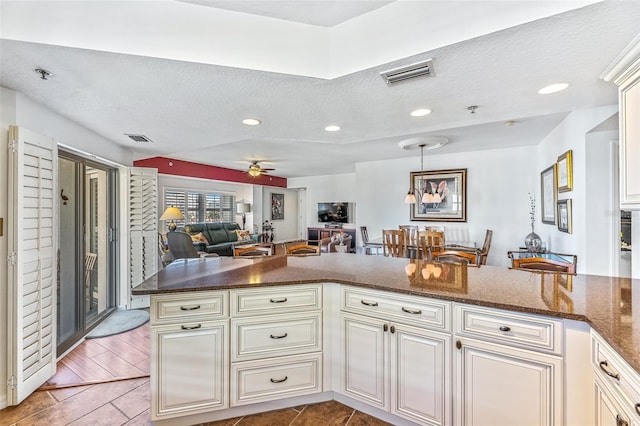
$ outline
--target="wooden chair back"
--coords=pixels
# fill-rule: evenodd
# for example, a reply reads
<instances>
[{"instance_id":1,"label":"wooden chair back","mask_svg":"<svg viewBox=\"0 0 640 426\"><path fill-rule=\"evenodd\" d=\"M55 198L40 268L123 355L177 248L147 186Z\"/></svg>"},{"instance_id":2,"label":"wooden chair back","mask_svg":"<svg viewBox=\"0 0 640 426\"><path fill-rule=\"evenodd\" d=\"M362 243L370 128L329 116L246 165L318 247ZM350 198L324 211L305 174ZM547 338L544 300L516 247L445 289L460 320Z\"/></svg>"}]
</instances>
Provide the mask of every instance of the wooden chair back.
<instances>
[{"instance_id":1,"label":"wooden chair back","mask_svg":"<svg viewBox=\"0 0 640 426\"><path fill-rule=\"evenodd\" d=\"M476 266L480 266L481 262L481 258L480 249L475 252L452 250L443 250L439 251L431 251L431 260L446 263L461 263Z\"/></svg>"},{"instance_id":2,"label":"wooden chair back","mask_svg":"<svg viewBox=\"0 0 640 426\"><path fill-rule=\"evenodd\" d=\"M575 274L575 263L563 262L557 260L539 257L528 257L526 258L516 258L512 259L512 267L515 269L523 269L537 271L541 271L560 272L564 273Z\"/></svg>"},{"instance_id":3,"label":"wooden chair back","mask_svg":"<svg viewBox=\"0 0 640 426\"><path fill-rule=\"evenodd\" d=\"M417 225L399 225L399 229L405 232L405 246L409 247L410 246L414 247L418 247L419 243L419 229Z\"/></svg>"},{"instance_id":4,"label":"wooden chair back","mask_svg":"<svg viewBox=\"0 0 640 426\"><path fill-rule=\"evenodd\" d=\"M445 245L445 236L444 231L429 230L419 231L419 238L424 238L427 247L431 249L431 251L438 250L442 250Z\"/></svg>"},{"instance_id":5,"label":"wooden chair back","mask_svg":"<svg viewBox=\"0 0 640 426\"><path fill-rule=\"evenodd\" d=\"M262 247L252 246L246 247L238 246L234 246L233 253L234 257L256 257L269 256L273 255L271 247Z\"/></svg>"},{"instance_id":6,"label":"wooden chair back","mask_svg":"<svg viewBox=\"0 0 640 426\"><path fill-rule=\"evenodd\" d=\"M287 256L291 255L292 256L303 256L316 255L320 255L320 247L318 246L311 245L304 243L299 243L285 247L285 252Z\"/></svg>"},{"instance_id":7,"label":"wooden chair back","mask_svg":"<svg viewBox=\"0 0 640 426\"><path fill-rule=\"evenodd\" d=\"M382 230L383 242L383 256L401 257L405 257L406 248L405 243L405 232L402 230Z\"/></svg>"},{"instance_id":8,"label":"wooden chair back","mask_svg":"<svg viewBox=\"0 0 640 426\"><path fill-rule=\"evenodd\" d=\"M486 265L486 263L491 244L492 239L493 231L489 229L487 229L485 235L483 246L481 250L481 263L482 265Z\"/></svg>"}]
</instances>

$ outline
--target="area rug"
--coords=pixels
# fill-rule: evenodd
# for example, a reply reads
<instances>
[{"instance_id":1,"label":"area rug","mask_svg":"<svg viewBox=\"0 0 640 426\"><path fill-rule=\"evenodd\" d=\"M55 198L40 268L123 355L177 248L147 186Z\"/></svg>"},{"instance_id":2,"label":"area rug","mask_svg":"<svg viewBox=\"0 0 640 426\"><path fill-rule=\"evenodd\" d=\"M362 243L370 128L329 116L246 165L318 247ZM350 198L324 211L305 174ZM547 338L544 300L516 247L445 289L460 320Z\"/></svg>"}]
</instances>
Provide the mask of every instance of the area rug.
<instances>
[{"instance_id":1,"label":"area rug","mask_svg":"<svg viewBox=\"0 0 640 426\"><path fill-rule=\"evenodd\" d=\"M149 312L145 310L131 309L133 310L117 310L106 319L88 334L84 337L87 339L105 337L125 332L136 328L144 324L149 321Z\"/></svg>"}]
</instances>

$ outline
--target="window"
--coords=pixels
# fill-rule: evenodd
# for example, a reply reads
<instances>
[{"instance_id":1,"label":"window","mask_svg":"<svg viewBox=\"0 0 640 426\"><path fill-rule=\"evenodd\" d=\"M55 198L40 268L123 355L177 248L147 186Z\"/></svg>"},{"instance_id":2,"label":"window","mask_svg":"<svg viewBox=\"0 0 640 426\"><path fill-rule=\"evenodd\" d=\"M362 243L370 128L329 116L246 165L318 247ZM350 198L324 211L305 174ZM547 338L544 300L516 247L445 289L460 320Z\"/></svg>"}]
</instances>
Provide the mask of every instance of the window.
<instances>
[{"instance_id":1,"label":"window","mask_svg":"<svg viewBox=\"0 0 640 426\"><path fill-rule=\"evenodd\" d=\"M235 196L227 194L171 189L165 190L164 204L164 208L172 206L177 207L185 216L185 221L175 221L178 227L182 227L188 223L211 222L233 222L235 218Z\"/></svg>"}]
</instances>

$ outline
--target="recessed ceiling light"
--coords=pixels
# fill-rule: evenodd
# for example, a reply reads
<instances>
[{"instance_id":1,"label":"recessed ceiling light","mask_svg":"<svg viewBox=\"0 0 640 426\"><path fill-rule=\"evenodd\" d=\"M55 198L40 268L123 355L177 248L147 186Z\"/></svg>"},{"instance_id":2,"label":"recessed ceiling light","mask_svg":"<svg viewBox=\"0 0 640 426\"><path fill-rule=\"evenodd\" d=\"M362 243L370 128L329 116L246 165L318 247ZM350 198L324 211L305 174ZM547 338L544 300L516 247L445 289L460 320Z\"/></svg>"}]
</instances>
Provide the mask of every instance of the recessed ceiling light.
<instances>
[{"instance_id":1,"label":"recessed ceiling light","mask_svg":"<svg viewBox=\"0 0 640 426\"><path fill-rule=\"evenodd\" d=\"M249 126L256 126L261 124L261 121L257 119L253 118L247 118L243 120L242 119L242 123Z\"/></svg>"},{"instance_id":2,"label":"recessed ceiling light","mask_svg":"<svg viewBox=\"0 0 640 426\"><path fill-rule=\"evenodd\" d=\"M431 114L432 111L429 109L418 109L411 112L410 115L414 117L420 117L425 116Z\"/></svg>"},{"instance_id":3,"label":"recessed ceiling light","mask_svg":"<svg viewBox=\"0 0 640 426\"><path fill-rule=\"evenodd\" d=\"M330 125L326 127L325 126L325 131L332 132L339 131L341 128L339 126L335 125Z\"/></svg>"},{"instance_id":4,"label":"recessed ceiling light","mask_svg":"<svg viewBox=\"0 0 640 426\"><path fill-rule=\"evenodd\" d=\"M555 83L557 84L552 84L543 88L538 91L539 94L550 94L558 92L566 89L569 85L568 83Z\"/></svg>"}]
</instances>

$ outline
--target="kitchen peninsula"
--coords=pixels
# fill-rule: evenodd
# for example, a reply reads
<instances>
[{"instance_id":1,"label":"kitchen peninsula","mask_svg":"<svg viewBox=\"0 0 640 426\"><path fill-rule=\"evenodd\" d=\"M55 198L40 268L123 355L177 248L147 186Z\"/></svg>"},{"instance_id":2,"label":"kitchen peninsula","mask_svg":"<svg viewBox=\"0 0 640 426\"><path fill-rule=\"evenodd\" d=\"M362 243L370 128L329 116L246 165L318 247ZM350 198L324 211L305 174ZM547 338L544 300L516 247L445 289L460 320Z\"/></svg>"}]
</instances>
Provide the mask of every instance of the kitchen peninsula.
<instances>
[{"instance_id":1,"label":"kitchen peninsula","mask_svg":"<svg viewBox=\"0 0 640 426\"><path fill-rule=\"evenodd\" d=\"M134 289L133 294L151 294L152 352L151 384L152 417L157 424L191 424L333 398L395 424L478 424L513 418L526 419L528 424L602 424L609 416L640 425L640 319L640 281L599 276L534 273L492 266L472 267L425 263L419 260L330 254L320 256L253 259L214 258L176 261Z\"/></svg>"}]
</instances>

